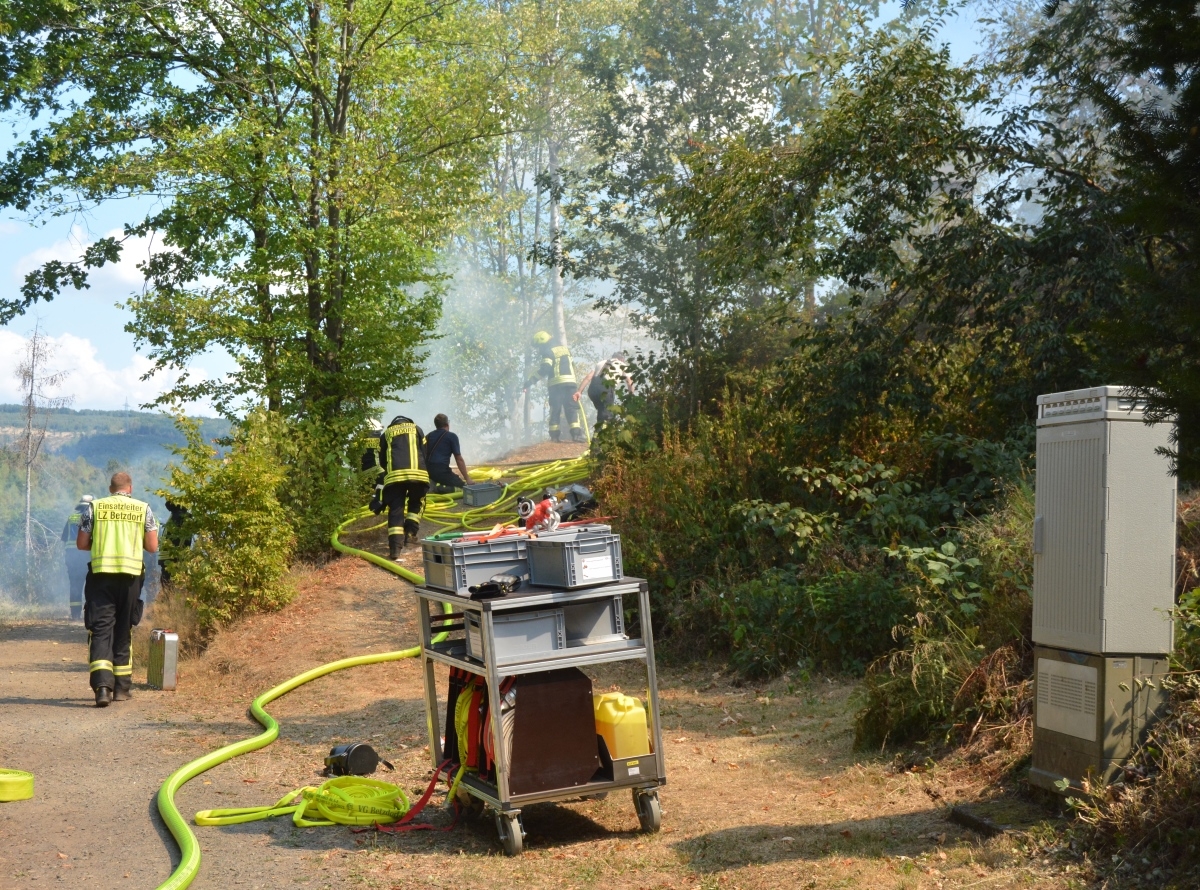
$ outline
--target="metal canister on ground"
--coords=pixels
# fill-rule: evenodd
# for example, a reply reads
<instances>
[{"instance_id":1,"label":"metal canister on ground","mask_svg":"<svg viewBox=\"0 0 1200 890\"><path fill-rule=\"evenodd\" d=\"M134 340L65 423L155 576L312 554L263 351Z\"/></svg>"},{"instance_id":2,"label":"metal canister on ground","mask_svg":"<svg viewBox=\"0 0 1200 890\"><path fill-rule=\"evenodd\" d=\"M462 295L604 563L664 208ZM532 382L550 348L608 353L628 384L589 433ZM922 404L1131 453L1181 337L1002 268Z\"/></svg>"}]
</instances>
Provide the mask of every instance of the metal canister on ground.
<instances>
[{"instance_id":1,"label":"metal canister on ground","mask_svg":"<svg viewBox=\"0 0 1200 890\"><path fill-rule=\"evenodd\" d=\"M178 634L167 629L153 629L150 635L150 647L147 678L149 687L164 690L175 690L177 682L178 652Z\"/></svg>"}]
</instances>

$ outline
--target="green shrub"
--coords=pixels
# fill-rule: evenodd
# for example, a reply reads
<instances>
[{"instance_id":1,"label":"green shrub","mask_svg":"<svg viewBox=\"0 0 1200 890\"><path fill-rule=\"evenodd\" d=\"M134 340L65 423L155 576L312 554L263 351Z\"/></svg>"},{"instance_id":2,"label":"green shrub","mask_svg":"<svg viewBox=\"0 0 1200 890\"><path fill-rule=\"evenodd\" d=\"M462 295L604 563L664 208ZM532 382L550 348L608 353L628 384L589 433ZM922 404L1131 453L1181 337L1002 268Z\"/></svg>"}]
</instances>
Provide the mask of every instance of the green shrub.
<instances>
[{"instance_id":1,"label":"green shrub","mask_svg":"<svg viewBox=\"0 0 1200 890\"><path fill-rule=\"evenodd\" d=\"M866 665L891 647L891 628L905 619L912 605L905 590L894 579L873 568L862 571L834 571L810 580L788 570L770 570L761 577L720 590L710 588L705 591L716 619L715 642L729 648L731 665L749 676L771 676L800 665L813 665L830 670L861 673Z\"/></svg>"},{"instance_id":2,"label":"green shrub","mask_svg":"<svg viewBox=\"0 0 1200 890\"><path fill-rule=\"evenodd\" d=\"M188 512L179 539L192 541L190 548L165 542L164 558L170 561L173 584L187 592L187 602L195 609L201 626L205 631L247 612L281 607L294 595L285 578L295 551L295 539L287 513L277 494L285 482L290 440L280 419L264 410L252 411L236 431L229 450L223 455L203 439L198 423L180 416L177 421L188 443L175 451L181 462L169 466L169 490L158 492L182 506Z\"/></svg>"},{"instance_id":3,"label":"green shrub","mask_svg":"<svg viewBox=\"0 0 1200 890\"><path fill-rule=\"evenodd\" d=\"M897 649L869 666L862 689L864 703L856 722L856 745L870 749L938 734L946 741L957 732L969 732L985 719L991 726L1016 722L1027 709L1030 656L1033 491L1023 483L1010 487L1000 510L969 522L961 530L961 547L947 541L937 548L896 548L892 554L906 563L914 609L912 622L896 631Z\"/></svg>"},{"instance_id":4,"label":"green shrub","mask_svg":"<svg viewBox=\"0 0 1200 890\"><path fill-rule=\"evenodd\" d=\"M299 557L312 561L324 560L331 552L330 537L338 524L353 510L367 504L374 481L358 471L359 454L355 453L362 424L354 417L328 417L320 420L306 419L290 422L286 430L288 461L286 482L279 489L279 501L285 509L296 538L295 551Z\"/></svg>"}]
</instances>

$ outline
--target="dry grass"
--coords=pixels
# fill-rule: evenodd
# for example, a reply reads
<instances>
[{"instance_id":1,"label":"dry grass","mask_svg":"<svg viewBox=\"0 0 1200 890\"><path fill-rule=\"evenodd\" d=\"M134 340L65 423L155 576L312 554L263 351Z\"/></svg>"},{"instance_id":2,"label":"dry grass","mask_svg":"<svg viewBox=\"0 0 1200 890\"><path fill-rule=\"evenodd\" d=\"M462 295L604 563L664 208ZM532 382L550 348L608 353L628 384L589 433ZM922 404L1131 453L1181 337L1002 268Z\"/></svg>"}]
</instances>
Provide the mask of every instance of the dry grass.
<instances>
[{"instance_id":1,"label":"dry grass","mask_svg":"<svg viewBox=\"0 0 1200 890\"><path fill-rule=\"evenodd\" d=\"M1179 519L1178 528L1179 532L1176 564L1177 574L1177 594L1181 595L1200 586L1200 487L1180 493L1178 511Z\"/></svg>"},{"instance_id":2,"label":"dry grass","mask_svg":"<svg viewBox=\"0 0 1200 890\"><path fill-rule=\"evenodd\" d=\"M133 629L132 644L134 665L146 665L148 661L150 632L154 629L165 629L179 634L180 657L194 656L202 652L205 643L195 610L187 604L184 591L168 583L161 586L158 596L147 606L141 622Z\"/></svg>"},{"instance_id":3,"label":"dry grass","mask_svg":"<svg viewBox=\"0 0 1200 890\"><path fill-rule=\"evenodd\" d=\"M1092 855L1096 877L1108 888L1194 888L1200 885L1200 683L1193 673L1175 692L1171 715L1157 726L1120 783L1103 788L1084 788L1095 795L1075 802L1081 825L1078 835Z\"/></svg>"}]
</instances>

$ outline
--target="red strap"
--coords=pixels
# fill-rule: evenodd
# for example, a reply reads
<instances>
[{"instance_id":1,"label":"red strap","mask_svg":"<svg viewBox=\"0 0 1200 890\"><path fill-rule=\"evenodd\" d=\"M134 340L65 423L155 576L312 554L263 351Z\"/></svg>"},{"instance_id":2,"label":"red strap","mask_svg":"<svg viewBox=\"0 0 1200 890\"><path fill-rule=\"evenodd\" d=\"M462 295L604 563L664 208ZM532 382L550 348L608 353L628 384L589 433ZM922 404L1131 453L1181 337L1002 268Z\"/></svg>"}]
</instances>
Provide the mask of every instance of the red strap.
<instances>
[{"instance_id":1,"label":"red strap","mask_svg":"<svg viewBox=\"0 0 1200 890\"><path fill-rule=\"evenodd\" d=\"M482 732L486 771L490 772L495 762L494 737L490 729L491 725L490 702L489 707L485 709ZM514 685L516 676L510 676L502 679L499 685L499 693L501 702Z\"/></svg>"},{"instance_id":2,"label":"red strap","mask_svg":"<svg viewBox=\"0 0 1200 890\"><path fill-rule=\"evenodd\" d=\"M425 791L415 805L397 822L389 824L376 824L370 828L352 828L353 833L359 833L373 830L378 832L393 833L420 830L429 830L448 831L457 826L461 812L461 807L455 802L455 814L452 822L449 826L443 827L436 826L429 823L413 823L412 820L423 811L431 798L439 780L442 776L443 772L447 772L451 766L451 761L447 760L436 769L432 778Z\"/></svg>"},{"instance_id":3,"label":"red strap","mask_svg":"<svg viewBox=\"0 0 1200 890\"><path fill-rule=\"evenodd\" d=\"M468 739L467 767L477 769L480 763L479 750L479 744L481 737L481 707L484 696L484 689L476 683L471 697L467 731Z\"/></svg>"}]
</instances>

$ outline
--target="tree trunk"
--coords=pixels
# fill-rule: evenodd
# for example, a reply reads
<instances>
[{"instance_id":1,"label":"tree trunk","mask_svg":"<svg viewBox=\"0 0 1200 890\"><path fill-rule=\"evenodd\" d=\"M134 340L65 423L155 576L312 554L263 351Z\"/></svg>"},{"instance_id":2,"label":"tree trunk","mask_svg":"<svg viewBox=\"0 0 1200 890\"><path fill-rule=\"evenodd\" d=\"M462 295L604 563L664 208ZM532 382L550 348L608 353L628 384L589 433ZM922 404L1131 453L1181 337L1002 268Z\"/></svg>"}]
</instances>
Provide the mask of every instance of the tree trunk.
<instances>
[{"instance_id":1,"label":"tree trunk","mask_svg":"<svg viewBox=\"0 0 1200 890\"><path fill-rule=\"evenodd\" d=\"M25 464L25 506L24 525L26 558L27 562L33 548L31 510L32 469L34 458L34 432L35 396L37 384L39 350L40 344L39 335L36 326L29 348L29 366L24 395L25 422L23 459Z\"/></svg>"},{"instance_id":2,"label":"tree trunk","mask_svg":"<svg viewBox=\"0 0 1200 890\"><path fill-rule=\"evenodd\" d=\"M549 198L549 224L553 266L551 270L552 308L552 319L557 342L563 346L569 346L565 327L564 294L564 283L562 269L562 244L559 207L560 189L558 163L558 143L552 136L548 141L548 170L551 187Z\"/></svg>"}]
</instances>

